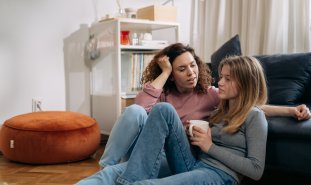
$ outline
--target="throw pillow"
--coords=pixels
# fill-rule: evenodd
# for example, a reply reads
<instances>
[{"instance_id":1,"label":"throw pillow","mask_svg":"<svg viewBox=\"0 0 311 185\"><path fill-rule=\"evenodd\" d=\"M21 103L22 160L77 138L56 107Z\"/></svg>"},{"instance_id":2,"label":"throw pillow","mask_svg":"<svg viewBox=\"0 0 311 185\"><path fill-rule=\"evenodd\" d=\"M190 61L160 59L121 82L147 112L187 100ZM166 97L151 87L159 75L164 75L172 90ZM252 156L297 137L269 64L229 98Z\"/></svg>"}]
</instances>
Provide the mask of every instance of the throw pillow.
<instances>
[{"instance_id":1,"label":"throw pillow","mask_svg":"<svg viewBox=\"0 0 311 185\"><path fill-rule=\"evenodd\" d=\"M238 56L242 55L242 53L240 43L239 35L236 35L233 37L225 43L217 50L211 55L211 64L212 76L214 81L213 85L217 87L218 87L219 74L218 73L218 67L221 60L229 56L238 55Z\"/></svg>"},{"instance_id":2,"label":"throw pillow","mask_svg":"<svg viewBox=\"0 0 311 185\"><path fill-rule=\"evenodd\" d=\"M297 53L295 54L289 54L269 55L255 56L261 63L265 71L268 89L268 98L269 104L294 105L302 102L301 100L306 90L311 77L311 53Z\"/></svg>"}]
</instances>

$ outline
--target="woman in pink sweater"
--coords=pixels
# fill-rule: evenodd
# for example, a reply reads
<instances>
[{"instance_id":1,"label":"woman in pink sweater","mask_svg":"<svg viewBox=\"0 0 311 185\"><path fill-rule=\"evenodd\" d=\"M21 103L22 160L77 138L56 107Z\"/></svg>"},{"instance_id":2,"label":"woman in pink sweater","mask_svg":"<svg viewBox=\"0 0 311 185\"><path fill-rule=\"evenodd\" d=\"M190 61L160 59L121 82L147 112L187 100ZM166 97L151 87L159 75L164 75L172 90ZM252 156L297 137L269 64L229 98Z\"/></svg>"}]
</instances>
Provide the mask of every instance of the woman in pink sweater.
<instances>
[{"instance_id":1,"label":"woman in pink sweater","mask_svg":"<svg viewBox=\"0 0 311 185\"><path fill-rule=\"evenodd\" d=\"M143 90L137 96L135 100L135 104L126 108L115 124L111 132L103 155L99 163L102 167L119 163L122 159L127 161L127 156L129 156L137 138L144 125L150 111L157 102L167 102L173 105L186 129L190 120L206 120L216 108L219 103L219 99L217 95L218 89L210 85L212 80L209 69L195 53L194 49L181 43L177 43L169 46L157 53L144 72L142 78ZM299 119L309 119L311 116L309 109L304 105L300 105L296 107L283 107L266 105L261 107L267 116L293 116Z\"/></svg>"}]
</instances>

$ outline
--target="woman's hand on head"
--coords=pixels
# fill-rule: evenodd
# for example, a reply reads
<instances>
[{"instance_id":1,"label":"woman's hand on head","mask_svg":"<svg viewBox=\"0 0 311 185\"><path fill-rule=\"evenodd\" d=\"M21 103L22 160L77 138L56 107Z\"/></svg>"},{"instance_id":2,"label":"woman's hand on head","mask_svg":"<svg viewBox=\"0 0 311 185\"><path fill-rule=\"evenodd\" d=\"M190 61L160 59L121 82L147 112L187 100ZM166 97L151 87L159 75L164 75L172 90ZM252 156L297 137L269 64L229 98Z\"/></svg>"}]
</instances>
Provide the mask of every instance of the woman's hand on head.
<instances>
[{"instance_id":1,"label":"woman's hand on head","mask_svg":"<svg viewBox=\"0 0 311 185\"><path fill-rule=\"evenodd\" d=\"M161 56L157 62L159 66L162 70L162 72L164 72L170 74L171 74L172 70L172 66L169 60L169 57L165 56L162 56L162 58Z\"/></svg>"},{"instance_id":2,"label":"woman's hand on head","mask_svg":"<svg viewBox=\"0 0 311 185\"><path fill-rule=\"evenodd\" d=\"M160 75L155 79L152 81L150 85L157 89L162 89L169 78L171 74L172 70L172 66L169 61L169 58L165 55L158 57L157 61L157 65L158 64L162 71Z\"/></svg>"},{"instance_id":3,"label":"woman's hand on head","mask_svg":"<svg viewBox=\"0 0 311 185\"><path fill-rule=\"evenodd\" d=\"M205 132L205 130L199 127L193 126L193 131L192 129L193 135L190 139L191 144L196 146L200 147L200 148L203 152L207 153L212 144L211 134L211 130L209 127L208 132Z\"/></svg>"},{"instance_id":4,"label":"woman's hand on head","mask_svg":"<svg viewBox=\"0 0 311 185\"><path fill-rule=\"evenodd\" d=\"M309 119L311 118L311 114L309 108L304 104L300 105L299 105L295 107L294 106L294 111L293 113L294 117L295 117L299 120L304 120Z\"/></svg>"}]
</instances>

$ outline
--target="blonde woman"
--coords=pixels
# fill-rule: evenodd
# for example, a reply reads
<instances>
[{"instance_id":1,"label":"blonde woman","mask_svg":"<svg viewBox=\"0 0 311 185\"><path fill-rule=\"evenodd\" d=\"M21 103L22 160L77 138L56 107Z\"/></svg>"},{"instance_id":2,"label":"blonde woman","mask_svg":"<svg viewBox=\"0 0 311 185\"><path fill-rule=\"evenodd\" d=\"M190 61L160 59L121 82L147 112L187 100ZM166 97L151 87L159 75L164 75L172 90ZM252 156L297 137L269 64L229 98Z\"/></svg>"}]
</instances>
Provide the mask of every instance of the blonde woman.
<instances>
[{"instance_id":1,"label":"blonde woman","mask_svg":"<svg viewBox=\"0 0 311 185\"><path fill-rule=\"evenodd\" d=\"M154 106L138 139L124 172L115 179L118 184L159 184L163 185L198 184L238 184L244 175L256 180L260 179L264 171L267 134L267 123L264 112L258 106L265 105L267 98L267 90L264 76L262 68L260 64L255 58L244 56L242 57L233 57L224 59L219 66L220 76L218 95L220 99L220 103L217 110L210 118L211 128L206 132L202 129L198 127L193 127L193 135L190 139L190 145L187 136L184 131L183 126L174 108L169 103L160 103ZM164 146L167 159L173 175L161 179L157 179L161 158L159 154ZM200 149L198 160L194 157L191 151L191 145L198 146ZM112 169L116 166L112 166L102 170L107 172L108 178ZM109 182L114 179L107 178L105 182Z\"/></svg>"}]
</instances>

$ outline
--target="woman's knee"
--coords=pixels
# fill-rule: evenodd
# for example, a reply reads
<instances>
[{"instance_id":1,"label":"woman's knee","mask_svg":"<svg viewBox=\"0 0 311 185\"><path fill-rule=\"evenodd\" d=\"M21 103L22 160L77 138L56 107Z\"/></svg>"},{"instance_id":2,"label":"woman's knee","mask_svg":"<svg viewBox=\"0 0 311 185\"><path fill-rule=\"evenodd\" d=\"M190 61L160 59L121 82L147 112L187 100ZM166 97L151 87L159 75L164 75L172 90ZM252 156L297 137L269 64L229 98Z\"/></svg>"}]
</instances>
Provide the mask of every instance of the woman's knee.
<instances>
[{"instance_id":1,"label":"woman's knee","mask_svg":"<svg viewBox=\"0 0 311 185\"><path fill-rule=\"evenodd\" d=\"M156 104L153 108L153 109L162 110L173 110L174 108L170 103L164 102L160 102Z\"/></svg>"},{"instance_id":2,"label":"woman's knee","mask_svg":"<svg viewBox=\"0 0 311 185\"><path fill-rule=\"evenodd\" d=\"M143 107L139 105L135 104L134 104L127 107L122 114L123 120L125 121L121 121L127 124L133 124L137 123L139 127L142 127L144 125L148 115L147 114L147 113Z\"/></svg>"},{"instance_id":3,"label":"woman's knee","mask_svg":"<svg viewBox=\"0 0 311 185\"><path fill-rule=\"evenodd\" d=\"M140 116L146 116L147 114L145 110L142 106L135 104L133 104L125 108L123 114L127 115L131 115L131 116L135 115Z\"/></svg>"},{"instance_id":4,"label":"woman's knee","mask_svg":"<svg viewBox=\"0 0 311 185\"><path fill-rule=\"evenodd\" d=\"M157 103L153 108L152 111L159 112L161 112L163 114L168 114L176 112L175 108L169 103L165 102L159 102L161 103Z\"/></svg>"}]
</instances>

